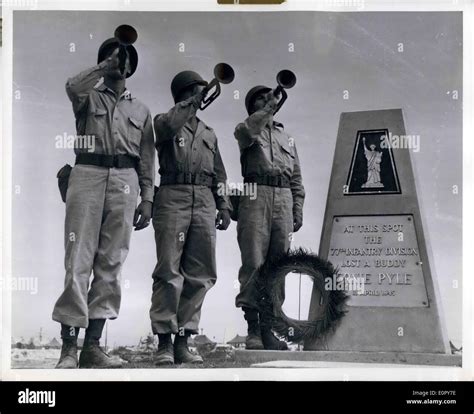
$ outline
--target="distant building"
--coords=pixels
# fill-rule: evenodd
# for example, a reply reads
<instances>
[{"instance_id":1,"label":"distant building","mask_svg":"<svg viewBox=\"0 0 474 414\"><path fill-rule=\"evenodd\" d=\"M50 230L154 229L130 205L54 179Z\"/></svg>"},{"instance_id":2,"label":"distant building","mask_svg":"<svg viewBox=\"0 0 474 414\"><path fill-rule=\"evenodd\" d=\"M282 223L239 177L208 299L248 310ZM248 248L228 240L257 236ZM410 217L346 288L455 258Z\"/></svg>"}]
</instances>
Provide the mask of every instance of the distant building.
<instances>
[{"instance_id":1,"label":"distant building","mask_svg":"<svg viewBox=\"0 0 474 414\"><path fill-rule=\"evenodd\" d=\"M27 348L30 349L45 349L49 341L44 340L41 336L36 336L31 338L27 345Z\"/></svg>"},{"instance_id":2,"label":"distant building","mask_svg":"<svg viewBox=\"0 0 474 414\"><path fill-rule=\"evenodd\" d=\"M216 343L211 340L205 335L196 335L193 339L193 341L196 346L201 345L213 345Z\"/></svg>"},{"instance_id":3,"label":"distant building","mask_svg":"<svg viewBox=\"0 0 474 414\"><path fill-rule=\"evenodd\" d=\"M13 348L17 348L21 349L25 348L27 343L23 337L19 338L12 337L11 340L11 347Z\"/></svg>"},{"instance_id":4,"label":"distant building","mask_svg":"<svg viewBox=\"0 0 474 414\"><path fill-rule=\"evenodd\" d=\"M192 347L195 347L198 351L200 354L206 353L211 351L215 348L216 344L216 343L211 340L205 335L201 334L202 335L196 335L193 339L192 343ZM189 342L188 340L188 344L189 346Z\"/></svg>"},{"instance_id":5,"label":"distant building","mask_svg":"<svg viewBox=\"0 0 474 414\"><path fill-rule=\"evenodd\" d=\"M57 349L61 348L61 344L55 337L47 344L46 344L45 348L48 349Z\"/></svg>"},{"instance_id":6,"label":"distant building","mask_svg":"<svg viewBox=\"0 0 474 414\"><path fill-rule=\"evenodd\" d=\"M246 336L241 336L237 334L234 338L227 342L228 345L231 345L236 348L245 348Z\"/></svg>"}]
</instances>

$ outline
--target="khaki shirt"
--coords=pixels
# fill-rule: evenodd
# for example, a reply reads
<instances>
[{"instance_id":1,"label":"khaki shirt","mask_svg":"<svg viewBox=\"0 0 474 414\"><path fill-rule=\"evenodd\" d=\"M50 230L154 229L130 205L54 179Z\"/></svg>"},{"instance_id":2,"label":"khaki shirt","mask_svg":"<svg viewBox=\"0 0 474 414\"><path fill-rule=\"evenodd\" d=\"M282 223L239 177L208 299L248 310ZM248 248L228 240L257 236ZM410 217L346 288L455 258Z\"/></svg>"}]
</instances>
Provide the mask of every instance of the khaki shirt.
<instances>
[{"instance_id":1,"label":"khaki shirt","mask_svg":"<svg viewBox=\"0 0 474 414\"><path fill-rule=\"evenodd\" d=\"M231 209L228 197L219 191L219 185L225 185L227 178L225 169L218 146L217 138L214 130L198 118L195 132L191 126L190 119L197 114L193 96L185 101L178 103L166 114L158 114L154 119L154 125L156 136L156 145L159 161L159 175L182 173L203 173L213 177L213 184L211 189L215 200L217 209Z\"/></svg>"},{"instance_id":2,"label":"khaki shirt","mask_svg":"<svg viewBox=\"0 0 474 414\"><path fill-rule=\"evenodd\" d=\"M250 115L244 122L237 125L234 134L239 146L241 154L241 165L243 177L267 175L281 175L290 180L290 185L293 198L293 215L301 215L305 196L305 191L303 186L299 159L294 140L284 129L282 124L274 121L270 113L273 109L267 107Z\"/></svg>"},{"instance_id":3,"label":"khaki shirt","mask_svg":"<svg viewBox=\"0 0 474 414\"><path fill-rule=\"evenodd\" d=\"M77 136L93 136L94 148L85 148L77 138L74 150L76 154L81 152L111 155L125 154L130 156L140 158L137 170L141 192L142 200L153 202L155 169L154 138L150 110L127 90L117 99L116 94L103 83L96 87L98 82L104 75L105 63L101 63L69 79L66 84L66 91L72 103L76 121Z\"/></svg>"}]
</instances>

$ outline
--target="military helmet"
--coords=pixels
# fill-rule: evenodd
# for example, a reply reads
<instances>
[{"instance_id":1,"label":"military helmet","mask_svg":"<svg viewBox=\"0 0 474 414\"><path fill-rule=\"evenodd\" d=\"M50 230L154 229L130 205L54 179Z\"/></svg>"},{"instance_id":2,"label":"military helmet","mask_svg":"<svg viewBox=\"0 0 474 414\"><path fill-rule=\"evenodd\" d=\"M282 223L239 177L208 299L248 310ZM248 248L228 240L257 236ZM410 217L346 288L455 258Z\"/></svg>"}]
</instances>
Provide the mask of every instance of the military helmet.
<instances>
[{"instance_id":1,"label":"military helmet","mask_svg":"<svg viewBox=\"0 0 474 414\"><path fill-rule=\"evenodd\" d=\"M120 46L117 38L110 38L103 42L99 49L97 63L99 64L108 57L113 50ZM127 78L133 75L136 70L138 63L138 55L136 49L131 45L127 45L126 48L128 52L129 56L130 66L131 72L126 76Z\"/></svg>"},{"instance_id":2,"label":"military helmet","mask_svg":"<svg viewBox=\"0 0 474 414\"><path fill-rule=\"evenodd\" d=\"M250 89L247 94L245 100L245 105L248 113L250 114L251 109L254 99L256 98L258 94L265 93L272 91L272 89L266 86L260 85L259 85Z\"/></svg>"},{"instance_id":3,"label":"military helmet","mask_svg":"<svg viewBox=\"0 0 474 414\"><path fill-rule=\"evenodd\" d=\"M192 85L197 84L207 86L208 82L203 79L199 74L193 71L182 71L176 75L173 79L171 83L171 92L174 99L176 103L176 101L182 91Z\"/></svg>"}]
</instances>

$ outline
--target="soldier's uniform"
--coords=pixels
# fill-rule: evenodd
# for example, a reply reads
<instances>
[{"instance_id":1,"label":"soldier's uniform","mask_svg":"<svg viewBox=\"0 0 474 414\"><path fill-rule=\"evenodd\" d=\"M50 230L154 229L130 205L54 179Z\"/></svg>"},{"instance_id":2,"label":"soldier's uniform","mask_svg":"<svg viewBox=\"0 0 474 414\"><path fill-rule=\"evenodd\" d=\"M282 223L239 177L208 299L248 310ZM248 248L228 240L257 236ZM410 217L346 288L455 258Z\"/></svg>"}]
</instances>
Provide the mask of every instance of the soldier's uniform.
<instances>
[{"instance_id":1,"label":"soldier's uniform","mask_svg":"<svg viewBox=\"0 0 474 414\"><path fill-rule=\"evenodd\" d=\"M119 97L103 84L96 88L93 87L104 73L99 65L68 80L66 90L73 104L78 135L90 135L95 137L95 148L93 153L86 148L75 148L76 164L72 170L67 191L65 229L65 257L66 277L64 290L56 304L53 313L53 320L72 326L86 328L90 319L112 319L117 317L120 304L120 286L119 273L127 255L138 194L140 192L142 200L153 201L154 174L154 139L151 116L147 107L134 97L127 90ZM86 161L93 161L96 154L96 160L107 160L111 162L110 167L95 165ZM93 271L94 277L89 290L89 278ZM110 156L104 159L101 155Z\"/></svg>"},{"instance_id":2,"label":"soldier's uniform","mask_svg":"<svg viewBox=\"0 0 474 414\"><path fill-rule=\"evenodd\" d=\"M157 263L153 273L153 290L150 314L154 334L178 333L180 328L191 334L198 333L198 329L202 304L207 291L215 284L216 278L215 243L216 235L216 208L220 210L231 208L226 196L218 194L218 183L226 183L226 174L219 150L214 130L198 119L195 131L189 121L195 115L197 108L193 97L177 104L166 114L157 115L154 120L156 136L156 146L159 158L161 182L155 196L152 220L155 232Z\"/></svg>"},{"instance_id":3,"label":"soldier's uniform","mask_svg":"<svg viewBox=\"0 0 474 414\"><path fill-rule=\"evenodd\" d=\"M144 201L153 202L154 176L154 138L151 115L147 107L126 90L119 96L103 83L97 86L98 82L105 74L107 65L104 54L107 48L112 49L118 47L116 39L110 39L103 43L99 52L99 64L69 79L66 84L66 92L72 103L78 136L91 136L95 147L85 148L75 143L76 164L70 174L66 196L65 239L65 278L64 289L54 307L52 319L62 324L63 351L57 368L71 368L75 364L78 328L87 328L86 340L90 339L93 361L87 361L93 364L108 364L109 360L100 353L98 343L105 319L114 319L118 316L121 298L120 271L127 256L138 196ZM131 74L136 69L136 53L133 49L135 59ZM89 287L91 272L94 276ZM75 328L76 333L68 333Z\"/></svg>"},{"instance_id":4,"label":"soldier's uniform","mask_svg":"<svg viewBox=\"0 0 474 414\"><path fill-rule=\"evenodd\" d=\"M270 257L286 252L290 246L295 217L301 217L305 194L298 155L294 140L284 129L283 124L273 121L269 126L268 121L272 109L267 107L252 114L243 122L237 125L235 132L241 155L242 174L245 182L257 183L257 197L253 199L241 195L238 210L237 231L242 263L239 273L240 291L236 298L236 306L248 310L258 311L258 300L256 296L255 276L263 263ZM262 89L268 92L269 88Z\"/></svg>"}]
</instances>

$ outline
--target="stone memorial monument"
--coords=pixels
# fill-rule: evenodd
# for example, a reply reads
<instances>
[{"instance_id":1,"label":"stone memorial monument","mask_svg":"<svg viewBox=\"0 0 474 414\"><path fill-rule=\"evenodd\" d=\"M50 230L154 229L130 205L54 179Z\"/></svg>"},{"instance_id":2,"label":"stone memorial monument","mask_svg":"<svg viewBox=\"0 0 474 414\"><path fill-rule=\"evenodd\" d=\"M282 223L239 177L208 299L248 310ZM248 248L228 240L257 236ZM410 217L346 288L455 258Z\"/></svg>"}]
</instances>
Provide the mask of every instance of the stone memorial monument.
<instances>
[{"instance_id":1,"label":"stone memorial monument","mask_svg":"<svg viewBox=\"0 0 474 414\"><path fill-rule=\"evenodd\" d=\"M405 353L436 354L450 354L449 342L447 338L428 239L417 195L417 188L410 158L410 139L406 135L401 109L341 113L339 128L319 250L319 256L330 261L338 269L337 282L332 287L346 290L349 295L346 314L334 332L323 339L305 342L304 351L311 350L362 352L366 351L391 353L396 356ZM319 292L314 289L308 319L316 319L322 304Z\"/></svg>"}]
</instances>

